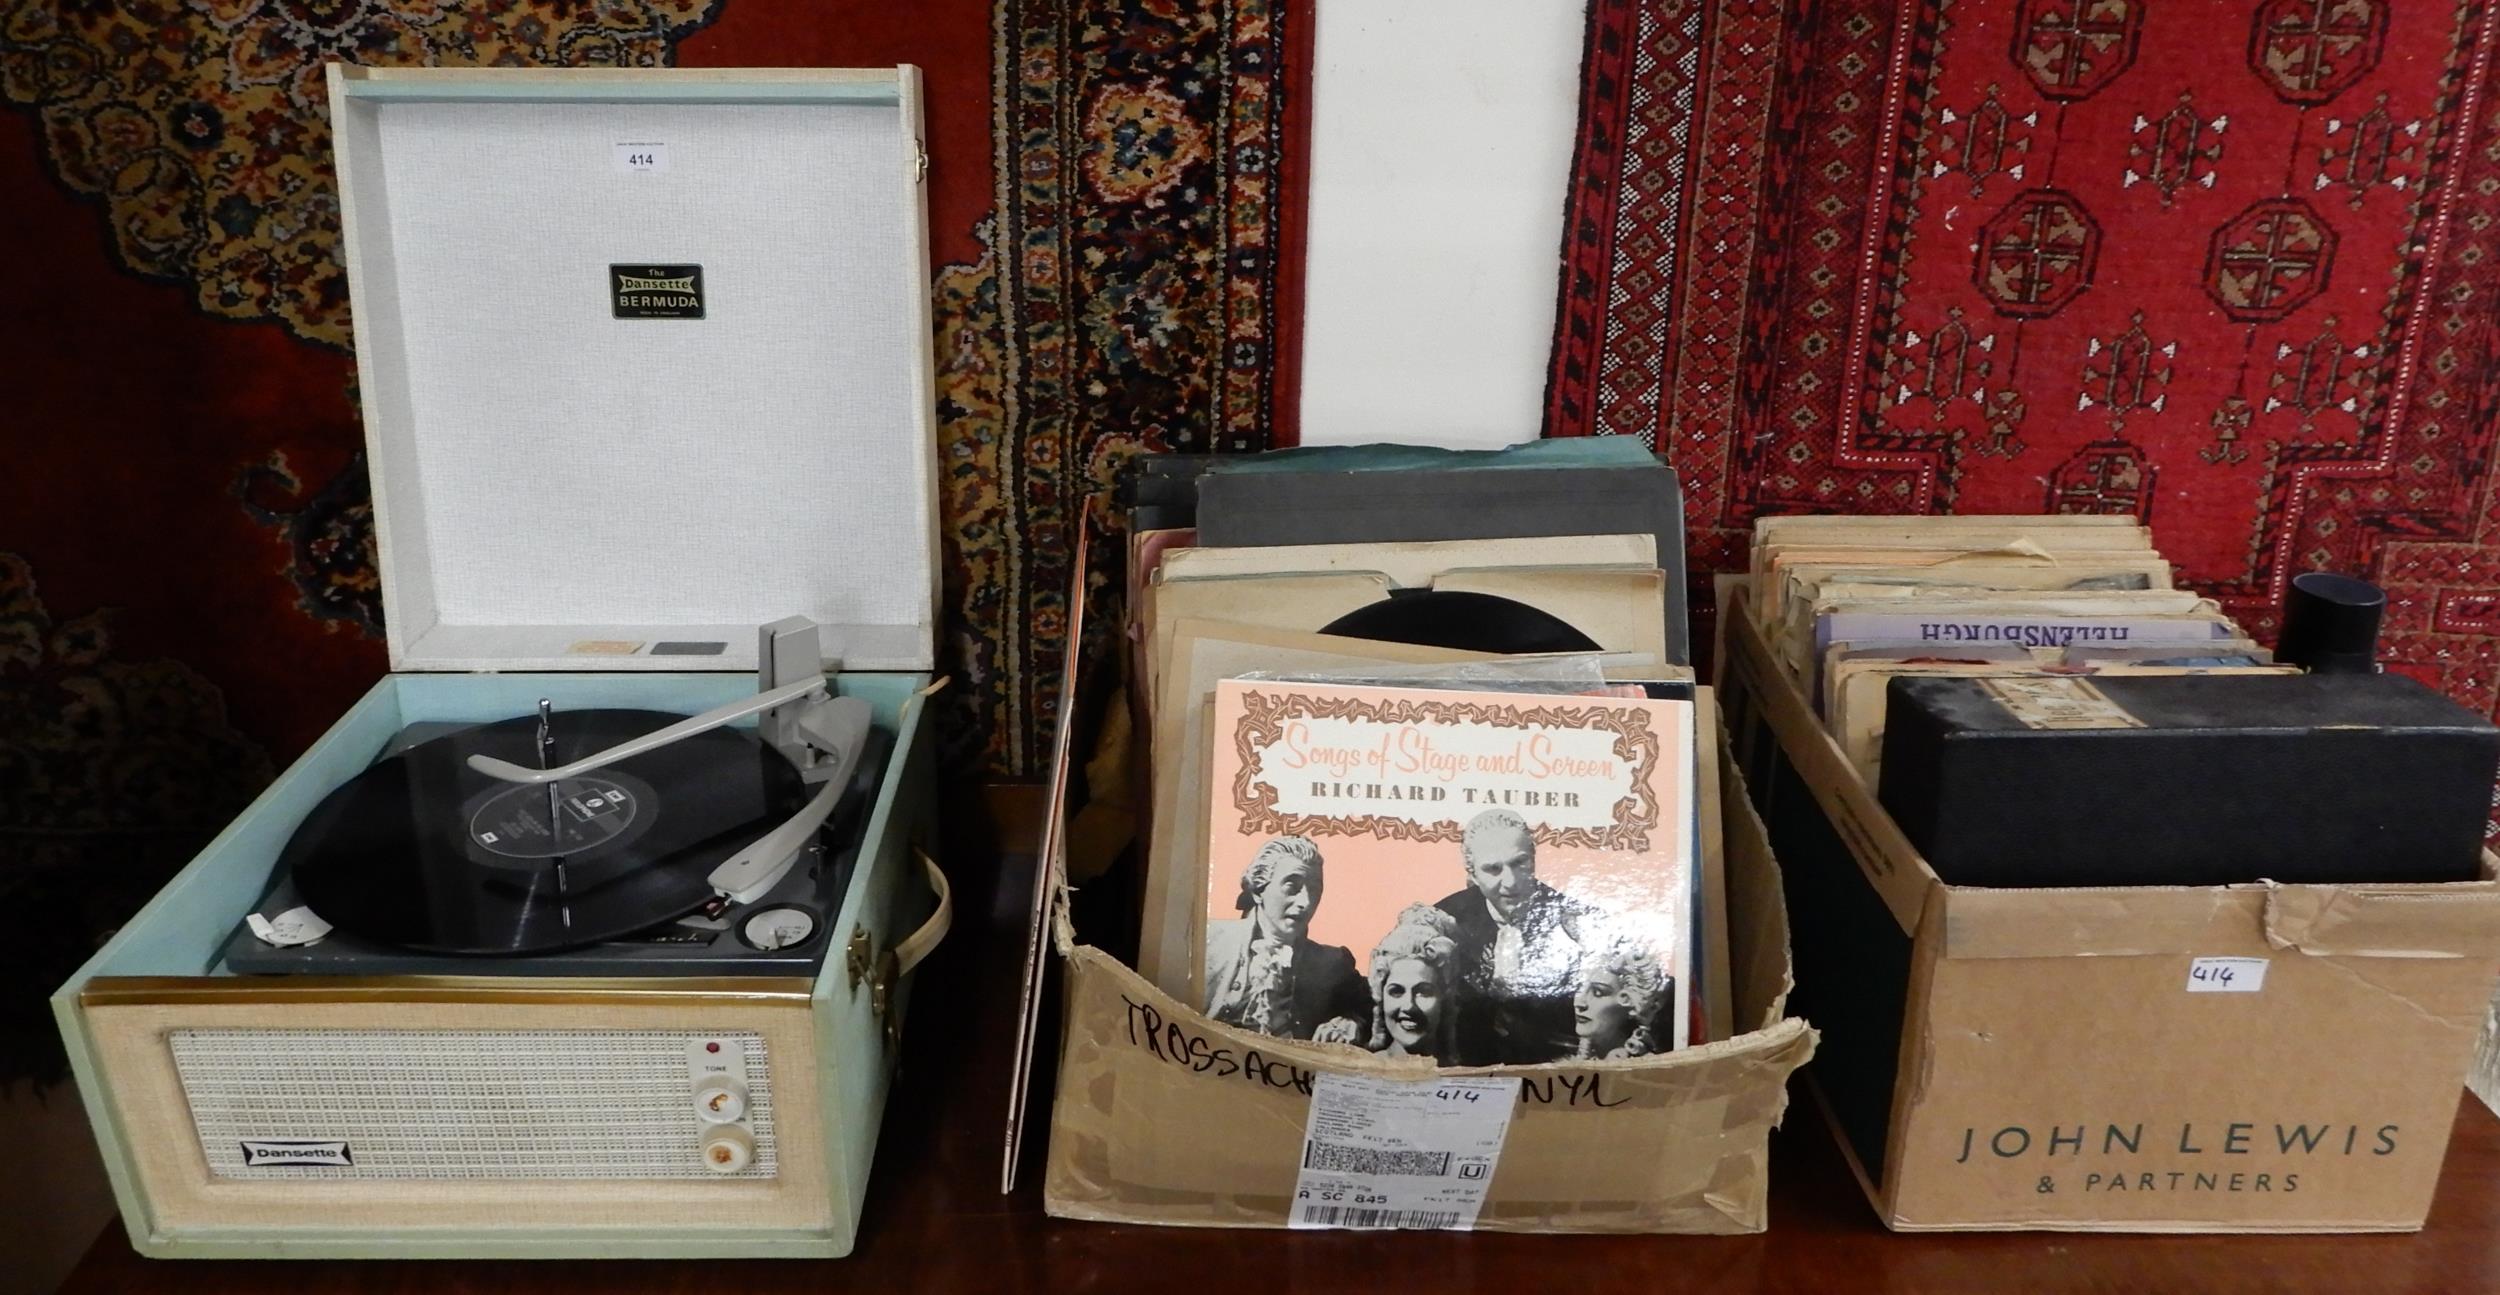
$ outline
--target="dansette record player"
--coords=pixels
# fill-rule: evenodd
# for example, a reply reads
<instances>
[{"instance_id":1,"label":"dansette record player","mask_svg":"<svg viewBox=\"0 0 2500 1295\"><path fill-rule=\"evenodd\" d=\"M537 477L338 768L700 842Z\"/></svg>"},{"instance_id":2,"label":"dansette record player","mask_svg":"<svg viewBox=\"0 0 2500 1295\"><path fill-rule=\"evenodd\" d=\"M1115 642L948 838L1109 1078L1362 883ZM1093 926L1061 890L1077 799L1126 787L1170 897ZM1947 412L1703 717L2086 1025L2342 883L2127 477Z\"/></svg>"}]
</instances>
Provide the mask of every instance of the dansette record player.
<instances>
[{"instance_id":1,"label":"dansette record player","mask_svg":"<svg viewBox=\"0 0 2500 1295\"><path fill-rule=\"evenodd\" d=\"M330 97L391 671L54 996L55 1011L134 1246L147 1255L188 1257L839 1256L851 1250L896 1050L907 973L946 930L946 886L926 854L934 767L926 713L935 634L934 406L917 70L387 70L331 67Z\"/></svg>"}]
</instances>

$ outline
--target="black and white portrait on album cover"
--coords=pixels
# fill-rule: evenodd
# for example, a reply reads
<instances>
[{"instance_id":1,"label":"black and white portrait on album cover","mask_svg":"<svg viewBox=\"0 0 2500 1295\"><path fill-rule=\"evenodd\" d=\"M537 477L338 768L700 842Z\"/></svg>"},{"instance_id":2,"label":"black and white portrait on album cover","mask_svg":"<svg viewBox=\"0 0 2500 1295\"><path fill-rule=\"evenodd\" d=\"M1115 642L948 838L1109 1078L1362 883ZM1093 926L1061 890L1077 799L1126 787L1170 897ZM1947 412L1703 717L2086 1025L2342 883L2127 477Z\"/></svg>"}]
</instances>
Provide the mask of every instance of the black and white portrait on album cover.
<instances>
[{"instance_id":1,"label":"black and white portrait on album cover","mask_svg":"<svg viewBox=\"0 0 2500 1295\"><path fill-rule=\"evenodd\" d=\"M1308 838L1278 837L1264 845L1240 880L1237 917L1208 924L1205 1009L1216 1020L1283 1037L1353 1045L1386 1055L1427 1057L1453 1065L1533 1064L1574 1059L1619 1059L1666 1051L1657 1014L1672 1003L1674 984L1654 953L1612 927L1604 910L1536 879L1534 837L1517 813L1487 809L1468 824L1458 855L1467 883L1435 904L1409 904L1371 948L1366 975L1346 947L1310 940L1308 932L1325 895L1325 861Z\"/></svg>"},{"instance_id":2,"label":"black and white portrait on album cover","mask_svg":"<svg viewBox=\"0 0 2500 1295\"><path fill-rule=\"evenodd\" d=\"M1691 897L1690 703L1644 699L1521 698L1515 695L1231 681L1218 688L1218 807L1211 832L1202 1009L1216 1021L1263 1033L1466 1066L1633 1058L1672 1051L1692 1035L1677 973L1688 964ZM1402 750L1421 772L1395 783L1368 771L1397 765Z\"/></svg>"}]
</instances>

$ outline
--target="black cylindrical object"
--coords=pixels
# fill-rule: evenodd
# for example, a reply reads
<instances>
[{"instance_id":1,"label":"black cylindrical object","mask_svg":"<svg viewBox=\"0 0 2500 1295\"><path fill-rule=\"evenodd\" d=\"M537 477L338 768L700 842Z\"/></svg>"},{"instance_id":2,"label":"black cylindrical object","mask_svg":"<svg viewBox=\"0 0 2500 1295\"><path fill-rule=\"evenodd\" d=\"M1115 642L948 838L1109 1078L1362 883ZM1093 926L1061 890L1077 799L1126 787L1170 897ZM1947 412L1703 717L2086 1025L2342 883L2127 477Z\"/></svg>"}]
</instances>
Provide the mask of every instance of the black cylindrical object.
<instances>
[{"instance_id":1,"label":"black cylindrical object","mask_svg":"<svg viewBox=\"0 0 2500 1295\"><path fill-rule=\"evenodd\" d=\"M2376 670L2378 634L2387 599L2384 591L2367 581L2323 571L2306 573L2293 577L2275 653L2276 660L2318 673L2370 673Z\"/></svg>"}]
</instances>

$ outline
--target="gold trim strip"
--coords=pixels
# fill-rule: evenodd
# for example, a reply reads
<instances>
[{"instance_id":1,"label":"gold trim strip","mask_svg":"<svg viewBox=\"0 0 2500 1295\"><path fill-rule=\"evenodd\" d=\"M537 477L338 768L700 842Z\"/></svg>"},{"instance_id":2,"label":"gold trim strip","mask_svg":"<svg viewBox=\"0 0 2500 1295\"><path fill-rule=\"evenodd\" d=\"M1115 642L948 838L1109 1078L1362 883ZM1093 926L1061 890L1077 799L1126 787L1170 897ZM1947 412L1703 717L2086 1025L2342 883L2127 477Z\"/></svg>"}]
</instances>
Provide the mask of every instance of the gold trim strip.
<instances>
[{"instance_id":1,"label":"gold trim strip","mask_svg":"<svg viewBox=\"0 0 2500 1295\"><path fill-rule=\"evenodd\" d=\"M684 1002L691 999L754 1004L805 1005L810 999L814 982L804 977L508 977L403 975L362 977L97 977L80 991L82 1007L145 1005L263 1003L460 1003L528 1005L622 1005Z\"/></svg>"}]
</instances>

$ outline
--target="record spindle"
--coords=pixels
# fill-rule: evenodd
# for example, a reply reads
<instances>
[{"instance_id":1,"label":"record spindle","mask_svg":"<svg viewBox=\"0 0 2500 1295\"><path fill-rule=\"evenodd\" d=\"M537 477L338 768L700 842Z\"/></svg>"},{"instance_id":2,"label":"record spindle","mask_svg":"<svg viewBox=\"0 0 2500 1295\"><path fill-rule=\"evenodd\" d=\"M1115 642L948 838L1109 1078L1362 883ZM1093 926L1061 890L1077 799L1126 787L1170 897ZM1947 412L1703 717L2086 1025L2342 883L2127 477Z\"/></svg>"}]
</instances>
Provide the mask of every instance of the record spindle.
<instances>
[{"instance_id":1,"label":"record spindle","mask_svg":"<svg viewBox=\"0 0 2500 1295\"><path fill-rule=\"evenodd\" d=\"M552 701L541 697L537 703L538 723L536 741L539 769L544 770L550 767L550 756L553 746L552 723ZM551 846L561 847L559 809L559 780L547 783L547 822ZM563 854L559 853L554 857L554 871L563 925L571 927L570 905L561 903L567 891L567 878Z\"/></svg>"}]
</instances>

